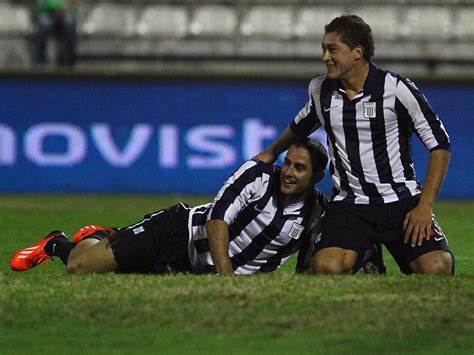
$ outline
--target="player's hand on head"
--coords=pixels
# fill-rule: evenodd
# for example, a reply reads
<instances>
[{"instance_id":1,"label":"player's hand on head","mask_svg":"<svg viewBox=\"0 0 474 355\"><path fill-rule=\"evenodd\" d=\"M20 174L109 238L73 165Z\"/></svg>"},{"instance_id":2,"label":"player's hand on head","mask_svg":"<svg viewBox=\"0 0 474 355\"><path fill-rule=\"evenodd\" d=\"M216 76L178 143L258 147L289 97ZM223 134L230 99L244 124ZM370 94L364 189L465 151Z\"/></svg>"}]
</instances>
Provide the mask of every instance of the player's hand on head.
<instances>
[{"instance_id":1,"label":"player's hand on head","mask_svg":"<svg viewBox=\"0 0 474 355\"><path fill-rule=\"evenodd\" d=\"M268 151L265 151L258 154L252 158L254 160L261 161L268 164L272 164L277 160L278 156L275 157L272 153Z\"/></svg>"},{"instance_id":2,"label":"player's hand on head","mask_svg":"<svg viewBox=\"0 0 474 355\"><path fill-rule=\"evenodd\" d=\"M432 210L431 205L420 204L406 214L405 219L403 223L404 231L404 243L410 243L412 247L421 246L425 238L428 239L431 237L432 214Z\"/></svg>"}]
</instances>

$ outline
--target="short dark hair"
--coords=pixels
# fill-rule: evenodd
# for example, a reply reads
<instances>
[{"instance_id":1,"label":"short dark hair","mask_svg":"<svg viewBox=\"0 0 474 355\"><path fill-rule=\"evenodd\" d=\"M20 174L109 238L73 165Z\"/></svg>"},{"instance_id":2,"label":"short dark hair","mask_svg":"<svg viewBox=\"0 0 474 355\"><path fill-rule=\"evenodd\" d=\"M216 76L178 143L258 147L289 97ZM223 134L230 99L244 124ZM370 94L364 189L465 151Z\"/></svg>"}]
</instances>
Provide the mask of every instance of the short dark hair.
<instances>
[{"instance_id":1,"label":"short dark hair","mask_svg":"<svg viewBox=\"0 0 474 355\"><path fill-rule=\"evenodd\" d=\"M364 57L368 62L374 55L374 41L372 31L369 25L360 17L356 15L342 15L342 16L334 18L331 22L324 27L326 33L335 32L341 36L341 41L346 44L352 49L360 45L364 48Z\"/></svg>"},{"instance_id":2,"label":"short dark hair","mask_svg":"<svg viewBox=\"0 0 474 355\"><path fill-rule=\"evenodd\" d=\"M309 152L311 160L312 166L312 175L315 176L319 173L325 171L328 161L328 155L326 150L322 144L318 141L310 138L302 138L293 143L297 148L304 148Z\"/></svg>"}]
</instances>

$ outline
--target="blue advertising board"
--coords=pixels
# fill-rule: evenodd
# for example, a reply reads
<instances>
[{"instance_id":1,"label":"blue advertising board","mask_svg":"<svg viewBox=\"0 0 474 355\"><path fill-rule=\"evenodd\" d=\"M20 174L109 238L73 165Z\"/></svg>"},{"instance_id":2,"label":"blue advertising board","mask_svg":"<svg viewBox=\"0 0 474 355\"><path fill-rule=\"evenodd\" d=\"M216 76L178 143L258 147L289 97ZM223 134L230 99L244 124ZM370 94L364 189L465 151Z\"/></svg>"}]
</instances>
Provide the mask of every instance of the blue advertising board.
<instances>
[{"instance_id":1,"label":"blue advertising board","mask_svg":"<svg viewBox=\"0 0 474 355\"><path fill-rule=\"evenodd\" d=\"M65 192L106 192L214 194L223 182L240 164L265 148L287 125L307 100L307 86L299 82L250 81L246 82L157 80L149 81L122 81L102 79L22 80L9 79L0 82L0 193ZM440 196L446 198L474 198L473 187L462 183L473 181L471 144L473 131L474 86L451 87L431 85L421 87L443 121L453 141L453 157L447 179ZM414 155L419 179L423 181L428 153L420 143L414 143ZM325 193L331 194L331 181L327 176L320 187ZM322 132L317 134L318 138L325 139Z\"/></svg>"}]
</instances>

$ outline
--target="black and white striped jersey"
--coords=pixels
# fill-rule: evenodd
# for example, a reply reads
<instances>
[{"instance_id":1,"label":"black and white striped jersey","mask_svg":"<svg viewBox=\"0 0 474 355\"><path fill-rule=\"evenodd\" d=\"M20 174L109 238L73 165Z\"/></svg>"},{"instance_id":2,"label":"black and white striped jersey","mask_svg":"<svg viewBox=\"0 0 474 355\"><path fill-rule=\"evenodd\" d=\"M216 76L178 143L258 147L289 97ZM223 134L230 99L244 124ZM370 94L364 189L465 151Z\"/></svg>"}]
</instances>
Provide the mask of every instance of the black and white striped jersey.
<instances>
[{"instance_id":1,"label":"black and white striped jersey","mask_svg":"<svg viewBox=\"0 0 474 355\"><path fill-rule=\"evenodd\" d=\"M418 88L409 80L391 72L383 70L370 63L369 73L362 92L349 101L340 81L328 79L325 74L317 76L309 83L309 100L289 126L297 136L307 136L322 125L327 133L332 176L335 192L333 198L336 202L342 200L357 204L380 203L388 203L421 193L422 188L416 178L412 156L411 135L414 131L429 150L444 149L450 150L450 140L442 123Z\"/></svg>"},{"instance_id":2,"label":"black and white striped jersey","mask_svg":"<svg viewBox=\"0 0 474 355\"><path fill-rule=\"evenodd\" d=\"M244 163L224 184L218 193L213 203L199 206L191 209L188 226L190 235L189 254L193 271L200 273L211 272L215 271L209 248L207 233L205 225L208 220L220 219L226 222L229 227L229 255L236 274L251 274L259 272L270 272L280 267L296 252L300 250L297 268L302 268L303 260L307 251L310 246L311 238L315 238L319 229L320 219L325 202L325 197L320 191L315 189L307 200L299 203L283 206L279 196L280 182L280 168L272 165L251 160Z\"/></svg>"}]
</instances>

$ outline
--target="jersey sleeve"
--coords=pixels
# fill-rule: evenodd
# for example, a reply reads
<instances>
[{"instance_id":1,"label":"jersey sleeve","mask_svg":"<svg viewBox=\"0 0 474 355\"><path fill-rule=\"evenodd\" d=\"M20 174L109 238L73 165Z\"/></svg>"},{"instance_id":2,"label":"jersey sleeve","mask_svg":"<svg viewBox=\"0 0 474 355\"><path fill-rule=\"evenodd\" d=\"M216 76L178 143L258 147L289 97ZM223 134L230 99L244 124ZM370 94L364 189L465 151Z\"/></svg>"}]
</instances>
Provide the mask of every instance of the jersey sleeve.
<instances>
[{"instance_id":1,"label":"jersey sleeve","mask_svg":"<svg viewBox=\"0 0 474 355\"><path fill-rule=\"evenodd\" d=\"M259 161L249 160L243 164L240 168L231 175L222 186L215 198L213 206L208 216L208 220L220 219L224 221L229 225L233 222L237 215L241 211L250 203L261 198L265 191L268 183L273 166Z\"/></svg>"},{"instance_id":2,"label":"jersey sleeve","mask_svg":"<svg viewBox=\"0 0 474 355\"><path fill-rule=\"evenodd\" d=\"M396 109L399 117L409 120L413 127L416 133L427 149L431 150L442 149L450 150L450 139L446 130L443 124L430 105L426 98L410 79L400 77L396 90Z\"/></svg>"},{"instance_id":3,"label":"jersey sleeve","mask_svg":"<svg viewBox=\"0 0 474 355\"><path fill-rule=\"evenodd\" d=\"M290 124L290 128L297 136L302 137L306 137L308 136L321 126L321 124L317 113L315 100L319 100L319 96L321 84L324 78L323 76L318 76L311 81L308 87L308 100L302 109L298 113Z\"/></svg>"}]
</instances>

